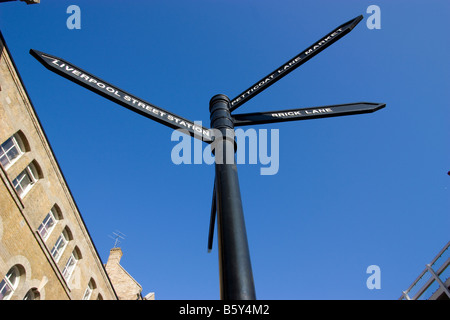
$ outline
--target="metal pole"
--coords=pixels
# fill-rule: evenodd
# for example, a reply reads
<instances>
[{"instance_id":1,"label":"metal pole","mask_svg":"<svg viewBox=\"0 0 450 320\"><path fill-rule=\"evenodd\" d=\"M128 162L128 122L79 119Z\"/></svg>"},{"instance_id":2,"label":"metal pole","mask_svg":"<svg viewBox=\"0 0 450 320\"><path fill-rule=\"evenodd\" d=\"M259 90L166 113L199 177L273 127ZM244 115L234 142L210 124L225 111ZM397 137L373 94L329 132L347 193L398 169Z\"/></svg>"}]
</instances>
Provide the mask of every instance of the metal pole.
<instances>
[{"instance_id":1,"label":"metal pole","mask_svg":"<svg viewBox=\"0 0 450 320\"><path fill-rule=\"evenodd\" d=\"M211 126L214 132L215 140L212 145L215 156L216 190L219 260L220 284L221 300L255 300L256 298L244 218L235 158L235 135L234 126L230 112L230 99L224 95L215 95L210 102L210 112Z\"/></svg>"}]
</instances>

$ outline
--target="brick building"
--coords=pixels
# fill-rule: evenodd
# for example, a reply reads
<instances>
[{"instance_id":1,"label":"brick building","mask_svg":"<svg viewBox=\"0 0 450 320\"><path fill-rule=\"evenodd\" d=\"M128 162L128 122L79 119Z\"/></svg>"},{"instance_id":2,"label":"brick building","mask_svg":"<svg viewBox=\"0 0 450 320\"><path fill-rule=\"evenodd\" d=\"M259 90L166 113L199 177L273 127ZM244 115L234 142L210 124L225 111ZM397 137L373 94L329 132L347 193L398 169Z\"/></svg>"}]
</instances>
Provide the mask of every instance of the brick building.
<instances>
[{"instance_id":1,"label":"brick building","mask_svg":"<svg viewBox=\"0 0 450 320\"><path fill-rule=\"evenodd\" d=\"M93 300L144 299L141 294L142 288L119 264L122 251L118 248L114 248L106 266L102 262L48 141L3 37L0 32L0 206L0 300L40 299L61 300L71 299L75 300L88 299ZM150 294L147 298L151 299L155 296Z\"/></svg>"}]
</instances>

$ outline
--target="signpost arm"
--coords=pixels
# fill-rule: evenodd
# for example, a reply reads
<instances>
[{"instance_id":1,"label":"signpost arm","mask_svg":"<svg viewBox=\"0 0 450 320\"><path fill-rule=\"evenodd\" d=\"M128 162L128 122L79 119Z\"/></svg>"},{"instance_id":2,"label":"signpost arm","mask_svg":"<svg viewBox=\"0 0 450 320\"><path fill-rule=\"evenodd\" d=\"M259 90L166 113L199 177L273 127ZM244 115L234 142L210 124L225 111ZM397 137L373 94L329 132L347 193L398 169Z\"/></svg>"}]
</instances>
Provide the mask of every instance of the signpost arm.
<instances>
[{"instance_id":1,"label":"signpost arm","mask_svg":"<svg viewBox=\"0 0 450 320\"><path fill-rule=\"evenodd\" d=\"M230 110L232 111L258 94L294 70L320 52L341 38L348 33L364 18L361 15L343 24L335 29L315 43L281 66L268 75L257 82L233 99L231 101L231 105Z\"/></svg>"},{"instance_id":2,"label":"signpost arm","mask_svg":"<svg viewBox=\"0 0 450 320\"><path fill-rule=\"evenodd\" d=\"M383 108L387 105L383 103L360 102L360 103L343 104L297 109L282 110L232 115L234 122L234 126L241 126L262 124L282 122L303 120L312 119L333 117L358 114L371 113Z\"/></svg>"},{"instance_id":3,"label":"signpost arm","mask_svg":"<svg viewBox=\"0 0 450 320\"><path fill-rule=\"evenodd\" d=\"M60 58L31 49L30 54L38 60L44 67L77 84L82 86L91 91L130 110L176 130L180 129L185 133L200 140L210 143L213 141L213 137L209 129L154 105L118 88L107 82Z\"/></svg>"},{"instance_id":4,"label":"signpost arm","mask_svg":"<svg viewBox=\"0 0 450 320\"><path fill-rule=\"evenodd\" d=\"M210 109L211 127L222 134L215 133L215 140L211 146L214 148L215 158L216 195L217 211L218 238L221 300L255 300L256 298L248 244L246 232L235 157L235 132L229 109L230 103L228 98L224 95L215 95L210 102Z\"/></svg>"}]
</instances>

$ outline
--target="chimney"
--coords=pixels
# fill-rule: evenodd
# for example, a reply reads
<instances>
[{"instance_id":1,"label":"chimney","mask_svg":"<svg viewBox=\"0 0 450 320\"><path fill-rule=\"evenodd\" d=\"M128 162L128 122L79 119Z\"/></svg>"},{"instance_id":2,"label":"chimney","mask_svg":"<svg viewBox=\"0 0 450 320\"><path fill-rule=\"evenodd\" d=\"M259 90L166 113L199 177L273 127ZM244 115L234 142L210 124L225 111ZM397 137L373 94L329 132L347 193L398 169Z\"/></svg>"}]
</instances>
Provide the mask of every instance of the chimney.
<instances>
[{"instance_id":1,"label":"chimney","mask_svg":"<svg viewBox=\"0 0 450 320\"><path fill-rule=\"evenodd\" d=\"M123 253L120 247L115 247L110 250L110 254L108 259L107 264L119 264Z\"/></svg>"}]
</instances>

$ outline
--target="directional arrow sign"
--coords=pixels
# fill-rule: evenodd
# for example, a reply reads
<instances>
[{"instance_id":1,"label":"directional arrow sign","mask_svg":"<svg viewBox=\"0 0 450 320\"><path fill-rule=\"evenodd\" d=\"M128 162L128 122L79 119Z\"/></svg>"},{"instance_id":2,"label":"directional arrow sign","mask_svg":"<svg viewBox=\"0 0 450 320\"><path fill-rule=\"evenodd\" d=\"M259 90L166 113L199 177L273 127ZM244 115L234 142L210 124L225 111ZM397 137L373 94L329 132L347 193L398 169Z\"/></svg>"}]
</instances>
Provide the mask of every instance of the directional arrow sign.
<instances>
[{"instance_id":1,"label":"directional arrow sign","mask_svg":"<svg viewBox=\"0 0 450 320\"><path fill-rule=\"evenodd\" d=\"M88 89L120 105L146 117L156 121L173 129L185 129L189 135L200 140L210 143L213 142L212 131L204 127L165 110L132 95L104 81L73 65L57 57L43 53L39 51L31 49L29 53L48 69Z\"/></svg>"},{"instance_id":2,"label":"directional arrow sign","mask_svg":"<svg viewBox=\"0 0 450 320\"><path fill-rule=\"evenodd\" d=\"M361 15L343 24L309 47L262 79L240 94L231 101L231 106L230 110L232 111L270 86L294 70L320 52L341 38L348 33L364 18Z\"/></svg>"},{"instance_id":3,"label":"directional arrow sign","mask_svg":"<svg viewBox=\"0 0 450 320\"><path fill-rule=\"evenodd\" d=\"M233 117L235 126L240 126L271 123L322 118L357 114L370 113L379 110L387 105L383 103L377 103L361 102L359 103L345 104L324 106L298 109L283 110L264 112L241 114L234 114Z\"/></svg>"}]
</instances>

